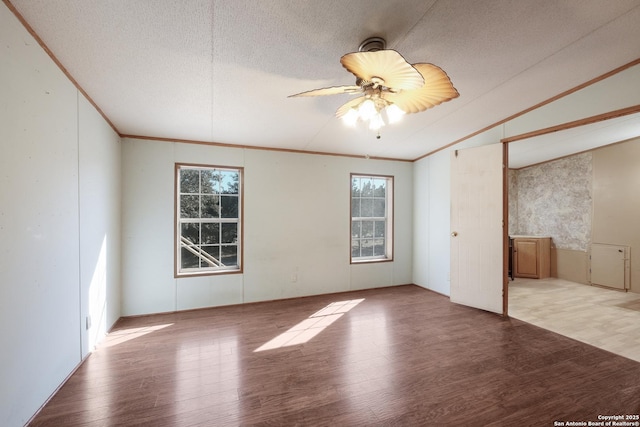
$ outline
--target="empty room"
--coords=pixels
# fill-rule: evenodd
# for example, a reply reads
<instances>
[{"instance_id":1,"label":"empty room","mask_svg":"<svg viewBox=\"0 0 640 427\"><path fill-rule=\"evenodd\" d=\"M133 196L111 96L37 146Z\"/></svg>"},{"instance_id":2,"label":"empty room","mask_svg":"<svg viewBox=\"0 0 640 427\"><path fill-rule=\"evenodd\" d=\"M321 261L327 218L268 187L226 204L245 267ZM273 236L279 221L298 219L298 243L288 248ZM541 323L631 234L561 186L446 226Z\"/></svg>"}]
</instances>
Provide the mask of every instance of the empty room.
<instances>
[{"instance_id":1,"label":"empty room","mask_svg":"<svg viewBox=\"0 0 640 427\"><path fill-rule=\"evenodd\" d=\"M640 3L636 0L331 0L314 2L305 0L112 0L2 0L0 14L0 426L468 426L640 425L640 157Z\"/></svg>"}]
</instances>

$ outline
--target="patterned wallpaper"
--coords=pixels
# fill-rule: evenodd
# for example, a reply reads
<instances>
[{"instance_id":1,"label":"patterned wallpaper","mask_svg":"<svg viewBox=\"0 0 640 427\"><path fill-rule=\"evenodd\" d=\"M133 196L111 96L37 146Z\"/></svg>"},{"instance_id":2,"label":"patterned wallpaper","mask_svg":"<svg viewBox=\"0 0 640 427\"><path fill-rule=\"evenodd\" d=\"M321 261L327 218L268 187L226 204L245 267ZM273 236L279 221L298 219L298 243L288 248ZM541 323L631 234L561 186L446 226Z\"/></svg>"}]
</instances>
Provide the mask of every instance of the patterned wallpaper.
<instances>
[{"instance_id":1,"label":"patterned wallpaper","mask_svg":"<svg viewBox=\"0 0 640 427\"><path fill-rule=\"evenodd\" d=\"M508 207L509 213L508 226L509 233L510 235L517 234L521 234L518 224L518 220L517 209L518 205L517 201L518 197L518 191L517 180L518 170L508 169Z\"/></svg>"},{"instance_id":2,"label":"patterned wallpaper","mask_svg":"<svg viewBox=\"0 0 640 427\"><path fill-rule=\"evenodd\" d=\"M557 248L587 251L591 238L592 204L592 154L589 152L518 170L509 170L509 234L536 235L551 236L553 242Z\"/></svg>"}]
</instances>

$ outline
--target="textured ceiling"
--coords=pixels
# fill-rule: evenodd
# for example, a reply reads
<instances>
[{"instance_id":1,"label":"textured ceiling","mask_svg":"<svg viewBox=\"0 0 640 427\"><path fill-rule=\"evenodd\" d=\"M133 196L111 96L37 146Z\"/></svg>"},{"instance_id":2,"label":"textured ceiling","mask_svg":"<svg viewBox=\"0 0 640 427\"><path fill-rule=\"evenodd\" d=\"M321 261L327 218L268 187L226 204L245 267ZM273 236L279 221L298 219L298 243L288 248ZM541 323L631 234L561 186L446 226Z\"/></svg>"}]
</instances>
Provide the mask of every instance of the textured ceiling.
<instances>
[{"instance_id":1,"label":"textured ceiling","mask_svg":"<svg viewBox=\"0 0 640 427\"><path fill-rule=\"evenodd\" d=\"M509 145L509 167L517 169L549 160L560 158L573 154L616 143L629 140L640 136L640 113L636 113L588 124L573 128L530 138Z\"/></svg>"},{"instance_id":2,"label":"textured ceiling","mask_svg":"<svg viewBox=\"0 0 640 427\"><path fill-rule=\"evenodd\" d=\"M322 0L10 0L12 4L70 74L121 134L343 154L415 159L630 62L640 58L640 2L636 0ZM445 69L461 96L425 112L406 116L401 124L384 127L380 141L369 130L347 128L332 115L349 95L311 98L286 98L291 94L331 85L354 84L354 77L342 68L338 59L345 53L356 51L360 42L371 36L382 36L411 63L431 62Z\"/></svg>"}]
</instances>

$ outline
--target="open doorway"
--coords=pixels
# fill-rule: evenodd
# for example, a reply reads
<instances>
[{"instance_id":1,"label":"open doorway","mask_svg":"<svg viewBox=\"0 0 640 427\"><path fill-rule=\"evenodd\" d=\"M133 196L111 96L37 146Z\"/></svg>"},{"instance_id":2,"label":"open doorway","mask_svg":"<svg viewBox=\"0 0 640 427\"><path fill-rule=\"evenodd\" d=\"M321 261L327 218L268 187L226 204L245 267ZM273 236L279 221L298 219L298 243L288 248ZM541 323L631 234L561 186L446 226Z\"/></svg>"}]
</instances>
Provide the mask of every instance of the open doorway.
<instances>
[{"instance_id":1,"label":"open doorway","mask_svg":"<svg viewBox=\"0 0 640 427\"><path fill-rule=\"evenodd\" d=\"M509 210L509 234L531 237L550 238L548 273L536 278L516 277L509 281L509 314L513 317L640 361L640 336L635 326L640 320L640 280L629 280L640 275L636 270L640 263L640 229L635 219L640 213L640 204L633 195L640 179L640 117L637 106L505 139L509 146L509 184L508 188ZM619 291L591 285L590 258L592 244L627 245L630 250L626 266L628 283Z\"/></svg>"}]
</instances>

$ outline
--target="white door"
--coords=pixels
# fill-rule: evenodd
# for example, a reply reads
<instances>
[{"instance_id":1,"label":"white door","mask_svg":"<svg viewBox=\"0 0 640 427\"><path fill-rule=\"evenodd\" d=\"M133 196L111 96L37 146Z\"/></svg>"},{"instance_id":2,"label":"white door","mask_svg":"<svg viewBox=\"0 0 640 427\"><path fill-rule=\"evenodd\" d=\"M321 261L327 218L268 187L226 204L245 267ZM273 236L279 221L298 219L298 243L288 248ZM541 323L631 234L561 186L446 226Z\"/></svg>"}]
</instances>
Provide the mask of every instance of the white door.
<instances>
[{"instance_id":1,"label":"white door","mask_svg":"<svg viewBox=\"0 0 640 427\"><path fill-rule=\"evenodd\" d=\"M452 302L506 315L506 304L503 305L504 270L503 201L503 148L501 143L455 151L451 155L451 279L450 298Z\"/></svg>"}]
</instances>

